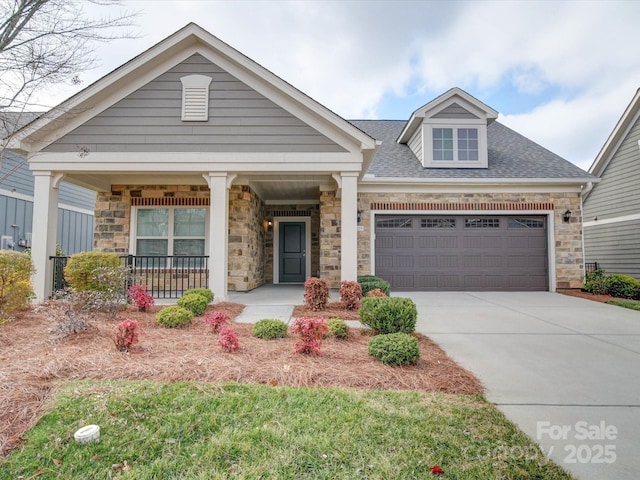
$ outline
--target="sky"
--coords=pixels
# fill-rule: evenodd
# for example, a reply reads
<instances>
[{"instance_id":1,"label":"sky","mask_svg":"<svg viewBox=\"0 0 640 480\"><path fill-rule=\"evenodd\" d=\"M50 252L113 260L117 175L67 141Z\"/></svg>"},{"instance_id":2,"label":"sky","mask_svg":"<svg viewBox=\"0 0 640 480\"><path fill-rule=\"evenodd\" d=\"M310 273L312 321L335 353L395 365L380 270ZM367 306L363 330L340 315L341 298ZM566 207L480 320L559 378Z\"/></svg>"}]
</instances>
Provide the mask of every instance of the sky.
<instances>
[{"instance_id":1,"label":"sky","mask_svg":"<svg viewBox=\"0 0 640 480\"><path fill-rule=\"evenodd\" d=\"M640 85L640 2L631 1L533 1L290 1L124 0L119 11L139 11L134 29L137 39L123 39L97 45L98 68L80 74L83 85L51 88L38 100L53 106L193 21L345 119L408 119L412 112L454 86L466 91L499 112L499 121L587 171Z\"/></svg>"}]
</instances>

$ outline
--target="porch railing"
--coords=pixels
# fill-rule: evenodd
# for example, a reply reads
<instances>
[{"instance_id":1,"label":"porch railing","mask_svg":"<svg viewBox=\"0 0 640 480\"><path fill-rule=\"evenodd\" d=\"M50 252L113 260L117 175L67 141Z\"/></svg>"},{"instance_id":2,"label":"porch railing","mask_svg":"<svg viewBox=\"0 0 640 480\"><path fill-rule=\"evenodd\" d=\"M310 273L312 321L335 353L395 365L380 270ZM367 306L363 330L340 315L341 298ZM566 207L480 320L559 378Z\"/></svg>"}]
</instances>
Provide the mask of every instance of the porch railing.
<instances>
[{"instance_id":1,"label":"porch railing","mask_svg":"<svg viewBox=\"0 0 640 480\"><path fill-rule=\"evenodd\" d=\"M598 262L588 262L586 263L585 264L585 273L587 274L599 269L599 267Z\"/></svg>"},{"instance_id":2,"label":"porch railing","mask_svg":"<svg viewBox=\"0 0 640 480\"><path fill-rule=\"evenodd\" d=\"M156 298L179 298L185 290L193 288L208 288L209 269L208 262L208 256L148 256L126 255L120 257L123 265L128 267L133 277L133 282L146 285L149 292ZM53 293L68 286L64 278L64 268L69 257L63 256L53 256L49 258L53 263Z\"/></svg>"}]
</instances>

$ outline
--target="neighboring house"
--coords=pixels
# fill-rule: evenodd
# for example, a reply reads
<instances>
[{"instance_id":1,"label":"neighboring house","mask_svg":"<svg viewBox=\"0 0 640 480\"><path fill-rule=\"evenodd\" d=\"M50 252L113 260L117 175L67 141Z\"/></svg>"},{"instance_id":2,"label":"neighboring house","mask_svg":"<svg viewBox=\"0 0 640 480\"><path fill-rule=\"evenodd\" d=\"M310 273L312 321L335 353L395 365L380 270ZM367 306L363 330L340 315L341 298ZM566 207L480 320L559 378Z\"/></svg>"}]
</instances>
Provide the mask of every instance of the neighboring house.
<instances>
[{"instance_id":1,"label":"neighboring house","mask_svg":"<svg viewBox=\"0 0 640 480\"><path fill-rule=\"evenodd\" d=\"M182 276L185 258L208 258L208 283L218 299L225 299L229 290L246 291L267 283L303 282L308 276L320 275L334 287L361 274L376 274L388 279L396 290L550 290L580 287L583 273L580 189L594 177L494 120L498 112L456 87L415 111L408 121L346 121L195 24L190 24L63 103L62 108L44 115L15 137L10 147L27 155L35 177L36 224L32 251L38 270L35 288L39 299L48 295L51 268L46 259L55 247L57 183L62 179L97 191L95 249L163 259L162 268Z\"/></svg>"},{"instance_id":2,"label":"neighboring house","mask_svg":"<svg viewBox=\"0 0 640 480\"><path fill-rule=\"evenodd\" d=\"M33 228L32 224L33 212L34 179L25 156L6 150L0 153L0 248L22 251L31 246ZM94 222L95 192L63 182L60 186L59 210L57 216L57 244L67 255L81 251L92 250ZM13 130L16 123L27 123L38 116L33 114L5 112L0 114L0 137L4 137Z\"/></svg>"},{"instance_id":3,"label":"neighboring house","mask_svg":"<svg viewBox=\"0 0 640 480\"><path fill-rule=\"evenodd\" d=\"M638 90L589 169L590 174L600 177L601 181L586 189L583 200L584 218L584 239L586 262L596 263L608 273L617 273L630 275L640 279L640 90Z\"/></svg>"}]
</instances>

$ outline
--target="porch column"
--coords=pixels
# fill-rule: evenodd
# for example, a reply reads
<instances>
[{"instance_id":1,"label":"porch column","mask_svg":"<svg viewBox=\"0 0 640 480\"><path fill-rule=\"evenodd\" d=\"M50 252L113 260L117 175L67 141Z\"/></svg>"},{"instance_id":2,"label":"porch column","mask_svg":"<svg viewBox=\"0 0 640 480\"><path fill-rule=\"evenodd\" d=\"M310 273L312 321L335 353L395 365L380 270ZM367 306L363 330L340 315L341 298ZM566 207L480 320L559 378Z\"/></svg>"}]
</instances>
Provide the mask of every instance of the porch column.
<instances>
[{"instance_id":1,"label":"porch column","mask_svg":"<svg viewBox=\"0 0 640 480\"><path fill-rule=\"evenodd\" d=\"M208 173L208 181L210 189L209 230L209 287L214 293L216 300L224 301L228 299L227 283L228 279L228 213L229 209L228 178L227 173Z\"/></svg>"},{"instance_id":2,"label":"porch column","mask_svg":"<svg viewBox=\"0 0 640 480\"><path fill-rule=\"evenodd\" d=\"M52 293L52 266L49 256L55 255L56 247L58 204L59 192L58 188L62 175L46 171L34 171L34 193L31 255L36 271L33 277L33 286L37 302L45 301Z\"/></svg>"},{"instance_id":3,"label":"porch column","mask_svg":"<svg viewBox=\"0 0 640 480\"><path fill-rule=\"evenodd\" d=\"M341 172L341 179L341 280L356 281L357 277L357 206L357 188L358 174L355 172Z\"/></svg>"}]
</instances>

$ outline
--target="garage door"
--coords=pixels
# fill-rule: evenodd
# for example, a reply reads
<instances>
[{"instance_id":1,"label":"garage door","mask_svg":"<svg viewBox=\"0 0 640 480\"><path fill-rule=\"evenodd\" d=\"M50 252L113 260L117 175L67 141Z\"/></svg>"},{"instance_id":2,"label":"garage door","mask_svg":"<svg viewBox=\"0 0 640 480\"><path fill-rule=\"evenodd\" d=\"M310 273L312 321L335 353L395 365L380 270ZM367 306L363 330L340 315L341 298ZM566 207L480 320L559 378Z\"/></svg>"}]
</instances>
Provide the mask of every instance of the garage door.
<instances>
[{"instance_id":1,"label":"garage door","mask_svg":"<svg viewBox=\"0 0 640 480\"><path fill-rule=\"evenodd\" d=\"M546 217L542 216L473 216L377 215L375 229L375 270L377 275L389 281L393 289L414 291L445 290L470 290L519 291L548 290Z\"/></svg>"}]
</instances>

